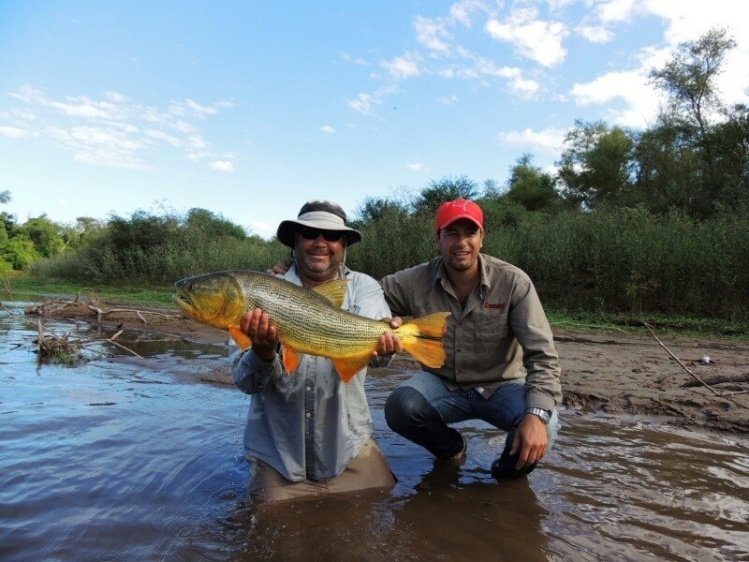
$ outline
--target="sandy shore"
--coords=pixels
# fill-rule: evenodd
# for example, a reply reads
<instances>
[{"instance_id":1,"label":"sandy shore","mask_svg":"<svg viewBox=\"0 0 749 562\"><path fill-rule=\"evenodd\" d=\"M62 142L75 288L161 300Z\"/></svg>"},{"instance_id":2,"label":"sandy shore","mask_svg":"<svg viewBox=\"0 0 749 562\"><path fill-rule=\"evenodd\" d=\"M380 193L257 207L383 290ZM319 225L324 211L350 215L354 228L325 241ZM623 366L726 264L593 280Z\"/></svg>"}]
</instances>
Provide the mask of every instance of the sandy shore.
<instances>
[{"instance_id":1,"label":"sandy shore","mask_svg":"<svg viewBox=\"0 0 749 562\"><path fill-rule=\"evenodd\" d=\"M738 343L727 340L699 340L692 338L661 337L657 334L638 336L625 333L576 330L553 326L557 346L563 371L562 380L565 407L586 412L599 412L662 417L663 423L727 432L749 433L749 343ZM186 318L174 309L140 309L82 301L75 303L48 303L35 312L46 316L118 326L126 330L142 330L162 333L197 342L218 343L227 341L227 333ZM396 368L413 368L416 364L407 356L396 358L392 365Z\"/></svg>"}]
</instances>

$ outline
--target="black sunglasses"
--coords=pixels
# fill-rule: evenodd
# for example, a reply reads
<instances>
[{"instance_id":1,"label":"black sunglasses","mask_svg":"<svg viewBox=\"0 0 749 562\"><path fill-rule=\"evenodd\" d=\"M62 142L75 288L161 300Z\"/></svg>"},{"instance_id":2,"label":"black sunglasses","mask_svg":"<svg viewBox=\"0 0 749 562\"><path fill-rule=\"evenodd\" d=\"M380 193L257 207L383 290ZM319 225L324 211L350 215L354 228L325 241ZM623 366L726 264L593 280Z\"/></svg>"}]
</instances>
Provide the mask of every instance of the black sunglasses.
<instances>
[{"instance_id":1,"label":"black sunglasses","mask_svg":"<svg viewBox=\"0 0 749 562\"><path fill-rule=\"evenodd\" d=\"M303 238L307 240L316 240L321 233L325 241L331 242L335 242L340 240L344 236L343 232L337 231L321 230L308 227L301 227L298 231L300 235Z\"/></svg>"}]
</instances>

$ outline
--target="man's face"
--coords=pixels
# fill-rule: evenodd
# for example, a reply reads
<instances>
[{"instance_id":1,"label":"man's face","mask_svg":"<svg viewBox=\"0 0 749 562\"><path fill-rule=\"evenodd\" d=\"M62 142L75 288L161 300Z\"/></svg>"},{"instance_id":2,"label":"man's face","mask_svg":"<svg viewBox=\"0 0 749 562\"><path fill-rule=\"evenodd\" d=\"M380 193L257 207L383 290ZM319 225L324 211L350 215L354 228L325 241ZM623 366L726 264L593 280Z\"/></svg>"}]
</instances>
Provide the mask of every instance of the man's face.
<instances>
[{"instance_id":1,"label":"man's face","mask_svg":"<svg viewBox=\"0 0 749 562\"><path fill-rule=\"evenodd\" d=\"M307 228L302 228L295 233L295 257L298 269L302 276L316 282L324 282L334 279L344 258L346 240L342 232L330 231L323 231Z\"/></svg>"},{"instance_id":2,"label":"man's face","mask_svg":"<svg viewBox=\"0 0 749 562\"><path fill-rule=\"evenodd\" d=\"M469 219L461 219L440 230L437 237L437 244L446 266L454 271L468 271L476 265L479 253L483 245L484 231Z\"/></svg>"}]
</instances>

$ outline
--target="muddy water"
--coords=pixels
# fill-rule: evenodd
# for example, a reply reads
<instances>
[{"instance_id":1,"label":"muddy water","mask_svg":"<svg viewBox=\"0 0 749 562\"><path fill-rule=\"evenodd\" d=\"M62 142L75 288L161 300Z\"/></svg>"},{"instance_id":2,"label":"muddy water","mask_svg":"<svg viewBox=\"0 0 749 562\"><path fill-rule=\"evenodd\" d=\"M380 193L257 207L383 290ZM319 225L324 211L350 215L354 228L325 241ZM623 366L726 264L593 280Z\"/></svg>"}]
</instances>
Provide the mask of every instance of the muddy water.
<instances>
[{"instance_id":1,"label":"muddy water","mask_svg":"<svg viewBox=\"0 0 749 562\"><path fill-rule=\"evenodd\" d=\"M482 424L462 424L468 440L468 459L461 468L436 465L424 451L387 431L381 411L386 396L408 373L381 372L369 377L368 389L379 441L400 481L392 492L349 495L253 510L245 503L246 473L240 438L249 398L228 384L205 383L209 373L221 372L226 361L223 348L145 339L123 342L143 356L140 360L104 344L92 347L118 356L94 356L79 366L39 365L31 350L36 324L23 316L0 316L0 561L301 560L665 560L749 560L749 436L733 436L674 430L652 419L595 416L567 410L560 413L564 426L555 448L538 470L522 481L496 483L486 470L502 445L503 436ZM98 337L89 327L47 323L49 330L79 338Z\"/></svg>"}]
</instances>

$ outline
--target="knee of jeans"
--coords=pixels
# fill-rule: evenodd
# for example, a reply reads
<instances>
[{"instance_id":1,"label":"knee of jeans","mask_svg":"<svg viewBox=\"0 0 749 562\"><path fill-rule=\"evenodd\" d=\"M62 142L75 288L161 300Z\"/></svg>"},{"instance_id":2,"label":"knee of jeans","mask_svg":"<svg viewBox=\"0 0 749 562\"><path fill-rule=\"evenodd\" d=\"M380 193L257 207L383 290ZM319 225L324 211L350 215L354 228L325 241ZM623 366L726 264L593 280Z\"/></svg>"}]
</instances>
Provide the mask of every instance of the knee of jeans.
<instances>
[{"instance_id":1,"label":"knee of jeans","mask_svg":"<svg viewBox=\"0 0 749 562\"><path fill-rule=\"evenodd\" d=\"M397 431L424 424L425 418L431 406L420 392L410 387L398 387L389 395L386 401L384 411L387 424L393 431Z\"/></svg>"}]
</instances>

